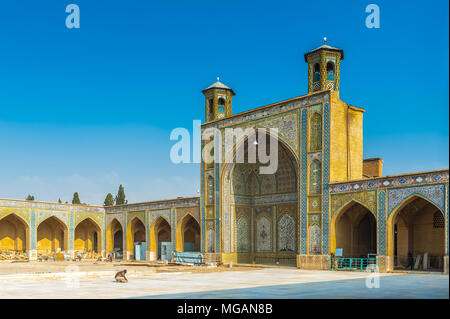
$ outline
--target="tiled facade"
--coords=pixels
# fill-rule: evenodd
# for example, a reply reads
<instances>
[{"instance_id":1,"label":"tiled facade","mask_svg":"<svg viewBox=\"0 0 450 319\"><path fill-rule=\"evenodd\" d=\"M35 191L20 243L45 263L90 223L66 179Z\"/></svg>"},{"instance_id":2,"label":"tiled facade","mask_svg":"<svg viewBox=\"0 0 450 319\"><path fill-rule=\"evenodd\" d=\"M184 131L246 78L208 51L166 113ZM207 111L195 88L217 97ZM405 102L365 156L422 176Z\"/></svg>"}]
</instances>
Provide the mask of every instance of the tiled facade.
<instances>
[{"instance_id":1,"label":"tiled facade","mask_svg":"<svg viewBox=\"0 0 450 319\"><path fill-rule=\"evenodd\" d=\"M304 59L308 64L308 94L238 114L232 115L232 100L235 92L218 81L204 91L206 123L202 125L202 131L213 128L219 131L223 139L227 128L249 128L278 129L278 171L273 174L259 174L259 164L221 163L217 156L213 164L201 162L200 183L200 197L187 198L114 206L105 208L81 205L70 205L8 200L0 200L0 220L10 214L16 214L29 228L29 251L36 251L36 230L40 222L54 215L67 227L69 234L69 248L73 249L74 232L80 222L89 217L101 230L102 250L105 254L113 249L113 233L119 229L123 231L123 247L127 258L133 259L132 242L134 220L139 220L145 227L147 259L153 260L158 257L158 238L161 225L170 230L171 251L183 250L183 227L190 218L198 224L201 251L223 262L275 262L292 259L301 268L323 269L329 256L335 253L337 236L334 222L355 202L368 210L376 221L376 250L382 264L389 265L392 254L392 234L394 214L411 198L420 197L433 204L443 213L445 220L445 252L448 261L449 243L448 217L449 205L448 169L429 172L370 178L363 178L362 137L362 121L364 110L339 100L339 82L342 50L325 45L306 54ZM202 150L206 143L201 140Z\"/></svg>"}]
</instances>

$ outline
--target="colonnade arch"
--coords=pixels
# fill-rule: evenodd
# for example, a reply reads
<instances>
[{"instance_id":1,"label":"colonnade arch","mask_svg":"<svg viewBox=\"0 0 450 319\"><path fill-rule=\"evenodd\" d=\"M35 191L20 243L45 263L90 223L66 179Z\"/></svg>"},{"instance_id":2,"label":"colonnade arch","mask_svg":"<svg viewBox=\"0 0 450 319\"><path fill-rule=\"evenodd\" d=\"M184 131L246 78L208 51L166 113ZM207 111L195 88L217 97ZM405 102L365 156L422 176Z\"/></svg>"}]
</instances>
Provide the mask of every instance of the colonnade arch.
<instances>
[{"instance_id":1,"label":"colonnade arch","mask_svg":"<svg viewBox=\"0 0 450 319\"><path fill-rule=\"evenodd\" d=\"M201 242L200 234L201 234L199 222L190 214L186 214L180 221L177 225L176 242L176 251L191 251L200 252L201 248L200 246Z\"/></svg>"},{"instance_id":2,"label":"colonnade arch","mask_svg":"<svg viewBox=\"0 0 450 319\"><path fill-rule=\"evenodd\" d=\"M169 257L170 252L166 250L168 250L170 245L170 250L172 249L171 245L166 244L172 241L172 229L168 221L164 217L160 216L153 222L150 231L150 250L155 256L159 260Z\"/></svg>"},{"instance_id":3,"label":"colonnade arch","mask_svg":"<svg viewBox=\"0 0 450 319\"><path fill-rule=\"evenodd\" d=\"M102 249L102 234L101 229L98 224L88 217L77 224L75 228L74 235L74 250L78 251L87 252L94 252L99 253Z\"/></svg>"},{"instance_id":4,"label":"colonnade arch","mask_svg":"<svg viewBox=\"0 0 450 319\"><path fill-rule=\"evenodd\" d=\"M412 256L413 263L418 256L422 260L418 262L422 269L426 269L443 270L443 258L445 255L445 217L443 213L436 205L426 198L418 194L414 194L407 198L395 208L389 216L387 225L388 237L387 254L392 262L391 268L403 269L410 265L408 255ZM426 253L428 257L428 265L423 266L423 258Z\"/></svg>"},{"instance_id":5,"label":"colonnade arch","mask_svg":"<svg viewBox=\"0 0 450 319\"><path fill-rule=\"evenodd\" d=\"M40 222L37 228L37 235L36 250L39 252L69 251L69 233L67 225L60 219L55 216L51 216Z\"/></svg>"},{"instance_id":6,"label":"colonnade arch","mask_svg":"<svg viewBox=\"0 0 450 319\"><path fill-rule=\"evenodd\" d=\"M333 218L331 224L331 230L330 234L331 238L330 243L331 252L335 252L336 248L341 248L343 253L343 257L363 258L367 258L369 254L377 254L377 221L374 213L361 203L352 200L339 210Z\"/></svg>"},{"instance_id":7,"label":"colonnade arch","mask_svg":"<svg viewBox=\"0 0 450 319\"><path fill-rule=\"evenodd\" d=\"M30 228L26 222L19 216L13 213L0 219L0 250L12 250L25 252L30 249L29 234Z\"/></svg>"},{"instance_id":8,"label":"colonnade arch","mask_svg":"<svg viewBox=\"0 0 450 319\"><path fill-rule=\"evenodd\" d=\"M133 254L133 258L136 259L136 256L134 250L135 250L135 244L140 243L146 243L146 228L143 222L137 217L135 217L128 223L127 230L127 250L131 252L132 251L134 252ZM145 258L145 256L140 256L139 255L140 259Z\"/></svg>"}]
</instances>

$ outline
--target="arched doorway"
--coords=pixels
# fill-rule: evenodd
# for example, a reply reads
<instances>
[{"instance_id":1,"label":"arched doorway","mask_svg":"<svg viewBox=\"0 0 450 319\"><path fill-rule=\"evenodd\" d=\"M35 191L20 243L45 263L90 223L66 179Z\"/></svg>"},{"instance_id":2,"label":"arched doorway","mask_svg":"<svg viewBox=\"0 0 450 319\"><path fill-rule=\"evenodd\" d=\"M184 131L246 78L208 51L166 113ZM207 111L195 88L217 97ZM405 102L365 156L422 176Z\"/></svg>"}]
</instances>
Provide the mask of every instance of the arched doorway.
<instances>
[{"instance_id":1,"label":"arched doorway","mask_svg":"<svg viewBox=\"0 0 450 319\"><path fill-rule=\"evenodd\" d=\"M109 248L114 254L114 258L117 259L123 259L123 230L122 226L115 217L108 228L108 232L110 237L110 243Z\"/></svg>"},{"instance_id":2,"label":"arched doorway","mask_svg":"<svg viewBox=\"0 0 450 319\"><path fill-rule=\"evenodd\" d=\"M91 252L98 253L101 251L100 240L98 240L101 234L101 230L99 226L90 218L86 218L77 225L75 229L74 246L74 251L87 252Z\"/></svg>"},{"instance_id":3,"label":"arched doorway","mask_svg":"<svg viewBox=\"0 0 450 319\"><path fill-rule=\"evenodd\" d=\"M221 179L222 198L230 198L226 201L222 201L222 219L231 221L222 226L223 250L229 253L234 253L233 262L244 263L296 265L296 256L298 252L298 161L294 151L283 141L274 137L263 131L259 131L250 136L237 146L234 156L234 163L225 166ZM269 165L266 160L260 158L260 148L265 139L266 143L266 154L274 153L277 158L277 166L274 172L263 171ZM282 218L286 213L288 217Z\"/></svg>"},{"instance_id":4,"label":"arched doorway","mask_svg":"<svg viewBox=\"0 0 450 319\"><path fill-rule=\"evenodd\" d=\"M171 236L172 235L170 226L166 219L160 216L154 223L153 229L156 246L154 249L156 250L157 256L156 254L158 260L171 260L172 243Z\"/></svg>"},{"instance_id":5,"label":"arched doorway","mask_svg":"<svg viewBox=\"0 0 450 319\"><path fill-rule=\"evenodd\" d=\"M38 252L38 255L58 251L68 251L68 229L66 225L58 218L54 216L51 216L40 223L37 228L37 243L36 248Z\"/></svg>"},{"instance_id":6,"label":"arched doorway","mask_svg":"<svg viewBox=\"0 0 450 319\"><path fill-rule=\"evenodd\" d=\"M432 203L422 197L416 195L407 200L393 213L392 220L392 238L394 263L394 269L406 269L411 261L414 270L443 270L443 257L445 254L445 219L441 210ZM412 258L407 259L410 252Z\"/></svg>"},{"instance_id":7,"label":"arched doorway","mask_svg":"<svg viewBox=\"0 0 450 319\"><path fill-rule=\"evenodd\" d=\"M10 214L0 220L0 250L12 250L17 252L21 252L25 253L29 248L29 227L23 219L19 217L15 214Z\"/></svg>"},{"instance_id":8,"label":"arched doorway","mask_svg":"<svg viewBox=\"0 0 450 319\"><path fill-rule=\"evenodd\" d=\"M139 218L135 217L128 225L127 240L127 251L133 251L133 258L136 260L146 260L146 230L144 224Z\"/></svg>"},{"instance_id":9,"label":"arched doorway","mask_svg":"<svg viewBox=\"0 0 450 319\"><path fill-rule=\"evenodd\" d=\"M334 225L335 229L336 248L342 248L343 257L358 258L367 258L369 254L377 254L377 227L376 220L371 211L364 206L356 202L352 202L345 207L344 207L336 217Z\"/></svg>"},{"instance_id":10,"label":"arched doorway","mask_svg":"<svg viewBox=\"0 0 450 319\"><path fill-rule=\"evenodd\" d=\"M180 226L180 230L181 238L176 239L181 241L182 245L181 249L176 249L178 250L188 252L200 252L200 226L197 220L189 214L182 219Z\"/></svg>"}]
</instances>

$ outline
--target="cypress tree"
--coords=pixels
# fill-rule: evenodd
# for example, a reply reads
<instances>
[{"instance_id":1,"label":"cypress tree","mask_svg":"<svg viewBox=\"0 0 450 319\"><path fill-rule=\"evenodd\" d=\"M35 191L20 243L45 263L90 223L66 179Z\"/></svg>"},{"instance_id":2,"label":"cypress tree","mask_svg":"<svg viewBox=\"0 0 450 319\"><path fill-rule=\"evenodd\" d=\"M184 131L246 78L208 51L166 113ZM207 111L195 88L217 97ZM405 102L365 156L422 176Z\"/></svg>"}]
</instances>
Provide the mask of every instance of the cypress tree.
<instances>
[{"instance_id":1,"label":"cypress tree","mask_svg":"<svg viewBox=\"0 0 450 319\"><path fill-rule=\"evenodd\" d=\"M75 192L73 196L72 203L73 204L79 204L81 203L80 200L79 196L77 192Z\"/></svg>"},{"instance_id":2,"label":"cypress tree","mask_svg":"<svg viewBox=\"0 0 450 319\"><path fill-rule=\"evenodd\" d=\"M30 201L34 201L35 197L34 199L34 194L33 196L29 194L26 199L26 200Z\"/></svg>"},{"instance_id":3,"label":"cypress tree","mask_svg":"<svg viewBox=\"0 0 450 319\"><path fill-rule=\"evenodd\" d=\"M108 193L104 201L104 206L113 206L114 204L114 198L112 194L110 193Z\"/></svg>"},{"instance_id":4,"label":"cypress tree","mask_svg":"<svg viewBox=\"0 0 450 319\"><path fill-rule=\"evenodd\" d=\"M116 197L115 198L115 204L117 205L121 205L126 203L125 196L124 188L121 183Z\"/></svg>"},{"instance_id":5,"label":"cypress tree","mask_svg":"<svg viewBox=\"0 0 450 319\"><path fill-rule=\"evenodd\" d=\"M58 199L58 203L62 203L61 199L59 197Z\"/></svg>"}]
</instances>

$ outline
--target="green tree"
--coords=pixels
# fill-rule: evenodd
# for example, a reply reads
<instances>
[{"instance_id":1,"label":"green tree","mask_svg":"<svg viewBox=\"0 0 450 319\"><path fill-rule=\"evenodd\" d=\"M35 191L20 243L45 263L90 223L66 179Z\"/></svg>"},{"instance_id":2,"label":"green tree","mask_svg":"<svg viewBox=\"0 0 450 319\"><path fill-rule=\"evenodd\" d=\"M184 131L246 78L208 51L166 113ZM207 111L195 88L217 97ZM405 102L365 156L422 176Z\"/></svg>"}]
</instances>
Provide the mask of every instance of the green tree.
<instances>
[{"instance_id":1,"label":"green tree","mask_svg":"<svg viewBox=\"0 0 450 319\"><path fill-rule=\"evenodd\" d=\"M58 199L58 203L62 203L61 199L59 197Z\"/></svg>"},{"instance_id":2,"label":"green tree","mask_svg":"<svg viewBox=\"0 0 450 319\"><path fill-rule=\"evenodd\" d=\"M34 201L35 199L33 194L33 196L29 194L26 199L26 200L30 201Z\"/></svg>"},{"instance_id":3,"label":"green tree","mask_svg":"<svg viewBox=\"0 0 450 319\"><path fill-rule=\"evenodd\" d=\"M80 201L79 195L76 191L73 196L72 203L73 204L78 204L82 203Z\"/></svg>"},{"instance_id":4,"label":"green tree","mask_svg":"<svg viewBox=\"0 0 450 319\"><path fill-rule=\"evenodd\" d=\"M117 205L121 205L126 203L124 188L122 185L123 184L120 184L118 192L116 197L115 198L115 204Z\"/></svg>"},{"instance_id":5,"label":"green tree","mask_svg":"<svg viewBox=\"0 0 450 319\"><path fill-rule=\"evenodd\" d=\"M108 193L104 201L104 206L113 206L114 204L114 198L112 194L110 193Z\"/></svg>"}]
</instances>

